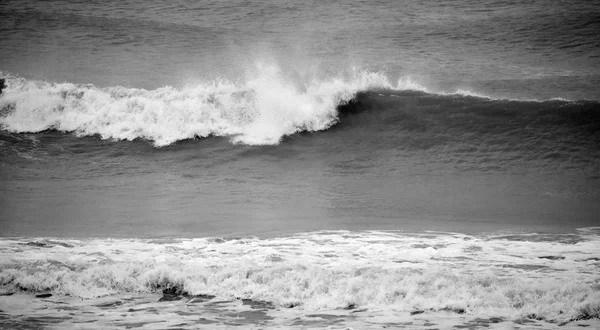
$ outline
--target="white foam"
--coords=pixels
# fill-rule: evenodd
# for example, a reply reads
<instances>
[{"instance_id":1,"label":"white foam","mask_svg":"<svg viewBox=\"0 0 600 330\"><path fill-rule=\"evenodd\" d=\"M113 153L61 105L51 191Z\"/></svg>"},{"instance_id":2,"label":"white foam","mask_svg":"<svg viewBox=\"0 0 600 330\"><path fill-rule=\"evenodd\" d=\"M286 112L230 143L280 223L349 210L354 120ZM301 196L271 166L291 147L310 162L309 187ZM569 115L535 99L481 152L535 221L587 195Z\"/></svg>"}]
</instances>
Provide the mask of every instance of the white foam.
<instances>
[{"instance_id":1,"label":"white foam","mask_svg":"<svg viewBox=\"0 0 600 330\"><path fill-rule=\"evenodd\" d=\"M306 311L337 310L353 305L376 310L409 311L417 309L434 310L464 310L470 314L516 318L534 315L547 320L562 321L573 319L585 313L598 313L600 299L598 261L594 257L600 255L600 241L597 236L588 235L586 240L575 242L513 240L498 237L482 238L460 235L407 235L385 232L322 232L270 239L236 239L227 241L208 239L185 239L168 242L155 242L147 240L71 240L59 242L39 241L46 246L24 245L31 241L8 239L0 240L0 286L6 290L48 291L87 299L118 294L146 293L172 286L178 287L191 294L211 294L223 299L247 298L259 301L269 301L278 306L297 306Z\"/></svg>"},{"instance_id":2,"label":"white foam","mask_svg":"<svg viewBox=\"0 0 600 330\"><path fill-rule=\"evenodd\" d=\"M50 129L75 133L80 136L97 134L106 139L126 140L141 139L152 140L156 146L165 146L180 140L212 135L219 136L231 136L234 143L255 144L278 144L282 137L301 131L316 131L326 129L337 121L337 105L349 100L359 91L374 88L389 88L387 77L380 73L371 73L358 70L339 78L319 79L315 78L301 83L286 78L277 66L258 63L241 82L222 80L203 81L183 88L164 87L152 91L120 87L98 88L91 85L80 85L8 78L8 86L0 100L0 108L15 107L7 116L0 117L0 124L4 129L14 132L38 132Z\"/></svg>"}]
</instances>

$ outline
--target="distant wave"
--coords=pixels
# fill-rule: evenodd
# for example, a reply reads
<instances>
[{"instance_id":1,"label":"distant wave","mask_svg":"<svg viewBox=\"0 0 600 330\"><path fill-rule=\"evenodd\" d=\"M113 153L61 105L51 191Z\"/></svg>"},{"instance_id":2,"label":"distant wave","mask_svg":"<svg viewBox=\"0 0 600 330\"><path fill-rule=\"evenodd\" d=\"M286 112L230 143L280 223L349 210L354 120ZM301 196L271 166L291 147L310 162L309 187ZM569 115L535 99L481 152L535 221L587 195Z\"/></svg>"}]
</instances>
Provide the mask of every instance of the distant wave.
<instances>
[{"instance_id":1,"label":"distant wave","mask_svg":"<svg viewBox=\"0 0 600 330\"><path fill-rule=\"evenodd\" d=\"M384 73L356 70L333 77L300 81L291 79L277 66L258 63L243 81L214 80L201 82L179 89L169 86L153 90L118 87L99 88L92 85L78 85L70 83L55 83L7 76L7 88L0 98L0 128L13 133L29 133L50 130L72 132L78 136L98 135L104 139L127 140L142 139L152 141L157 148L182 140L215 136L231 137L231 142L252 145L277 145L282 138L300 132L312 132L325 130L338 123L344 115L385 107L389 111L423 109L422 112L431 114L431 107L445 109L438 121L461 115L471 115L471 120L481 121L483 116L498 116L519 117L524 127L530 122L550 120L555 116L593 126L592 131L600 128L599 102L590 101L573 102L565 100L527 101L497 99L466 90L451 92L434 92L406 77L400 78L394 86ZM507 128L514 131L514 119Z\"/></svg>"}]
</instances>

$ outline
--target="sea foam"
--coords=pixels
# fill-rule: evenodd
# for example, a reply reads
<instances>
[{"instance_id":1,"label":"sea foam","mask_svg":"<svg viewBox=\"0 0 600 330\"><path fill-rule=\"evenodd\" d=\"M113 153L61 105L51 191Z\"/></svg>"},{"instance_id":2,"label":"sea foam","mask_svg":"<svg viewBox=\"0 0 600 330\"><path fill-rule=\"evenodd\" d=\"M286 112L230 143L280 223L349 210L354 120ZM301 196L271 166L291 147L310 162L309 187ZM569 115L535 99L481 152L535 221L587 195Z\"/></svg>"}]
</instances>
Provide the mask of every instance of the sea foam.
<instances>
[{"instance_id":1,"label":"sea foam","mask_svg":"<svg viewBox=\"0 0 600 330\"><path fill-rule=\"evenodd\" d=\"M232 142L253 145L277 144L284 136L303 131L317 131L326 129L337 122L337 106L351 100L358 91L391 87L385 75L358 70L342 75L325 79L310 79L300 82L288 78L277 66L258 63L241 81L218 79L197 82L181 88L167 87L152 90L118 87L99 88L92 85L78 85L70 83L58 83L9 77L7 81L8 86L0 100L0 124L3 129L13 132L38 132L46 130L55 130L74 133L79 136L98 135L105 139L126 140L143 139L152 141L156 147L165 146L180 140L211 136L228 136L232 138Z\"/></svg>"},{"instance_id":2,"label":"sea foam","mask_svg":"<svg viewBox=\"0 0 600 330\"><path fill-rule=\"evenodd\" d=\"M249 299L268 302L281 307L298 307L308 312L360 308L391 311L448 310L469 314L495 316L512 319L525 317L561 322L600 316L600 281L597 256L600 252L599 236L591 235L581 239L535 241L535 236L479 237L457 234L405 234L385 232L341 232L301 233L295 236L267 239L248 238L232 239L122 240L112 239L68 240L61 241L0 239L0 286L3 291L49 292L87 299L124 294L138 294L169 290L195 295L212 295L220 299Z\"/></svg>"}]
</instances>

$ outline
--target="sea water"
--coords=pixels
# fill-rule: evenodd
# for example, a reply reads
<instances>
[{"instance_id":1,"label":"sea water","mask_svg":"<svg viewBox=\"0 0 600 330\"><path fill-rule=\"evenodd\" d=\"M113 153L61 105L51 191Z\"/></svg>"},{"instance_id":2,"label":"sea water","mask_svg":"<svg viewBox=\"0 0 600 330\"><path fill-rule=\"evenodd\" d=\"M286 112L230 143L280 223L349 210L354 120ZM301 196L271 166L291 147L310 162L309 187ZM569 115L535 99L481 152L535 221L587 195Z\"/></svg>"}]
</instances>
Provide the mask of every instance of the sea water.
<instances>
[{"instance_id":1,"label":"sea water","mask_svg":"<svg viewBox=\"0 0 600 330\"><path fill-rule=\"evenodd\" d=\"M8 1L1 3L0 77L6 81L0 99L0 322L3 328L324 328L509 328L598 327L600 292L600 59L597 37L600 7L592 2L357 1L182 1Z\"/></svg>"}]
</instances>

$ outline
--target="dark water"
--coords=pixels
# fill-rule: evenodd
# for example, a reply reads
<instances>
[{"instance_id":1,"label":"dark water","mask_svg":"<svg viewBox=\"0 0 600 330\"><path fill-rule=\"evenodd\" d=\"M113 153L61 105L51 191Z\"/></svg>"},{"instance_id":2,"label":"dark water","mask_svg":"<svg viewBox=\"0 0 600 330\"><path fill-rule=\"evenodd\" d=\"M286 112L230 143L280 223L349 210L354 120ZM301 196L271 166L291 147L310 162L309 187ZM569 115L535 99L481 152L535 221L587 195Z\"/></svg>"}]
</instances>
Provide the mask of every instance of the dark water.
<instances>
[{"instance_id":1,"label":"dark water","mask_svg":"<svg viewBox=\"0 0 600 330\"><path fill-rule=\"evenodd\" d=\"M283 137L279 144L268 146L233 145L228 137L191 138L159 148L140 138L131 142L101 139L97 134L87 137L46 130L40 133L17 134L4 132L1 137L3 144L3 218L5 235L145 237L151 236L264 235L325 229L382 229L459 231L473 233L500 230L565 232L575 228L597 225L600 212L600 115L598 103L593 101L558 101L532 102L492 100L465 96L441 96L418 92L377 91L360 93L347 104L336 107L339 115L332 127L323 131L299 133ZM74 108L56 112L65 121ZM110 122L104 128L123 124ZM68 103L71 95L60 103Z\"/></svg>"},{"instance_id":2,"label":"dark water","mask_svg":"<svg viewBox=\"0 0 600 330\"><path fill-rule=\"evenodd\" d=\"M600 190L600 5L590 1L304 1L5 1L0 4L0 74L7 86L0 96L0 237L0 327L74 327L87 323L91 328L160 327L324 327L337 325L360 328L399 327L453 326L508 326L506 322L546 328L598 318ZM33 298L31 292L53 294L52 299ZM163 289L172 301L158 300Z\"/></svg>"}]
</instances>

